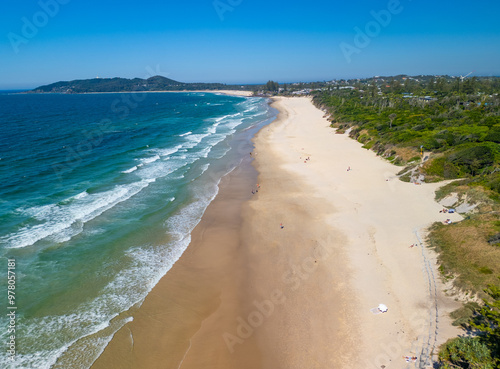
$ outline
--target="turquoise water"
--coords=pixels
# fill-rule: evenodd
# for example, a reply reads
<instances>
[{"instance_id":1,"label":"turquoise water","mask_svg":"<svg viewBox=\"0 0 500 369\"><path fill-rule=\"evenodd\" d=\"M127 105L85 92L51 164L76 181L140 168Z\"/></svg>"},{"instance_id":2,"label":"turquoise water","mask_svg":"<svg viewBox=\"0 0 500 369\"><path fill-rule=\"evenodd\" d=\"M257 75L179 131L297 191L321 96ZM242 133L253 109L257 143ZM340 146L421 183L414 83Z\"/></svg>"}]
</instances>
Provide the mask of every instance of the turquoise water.
<instances>
[{"instance_id":1,"label":"turquoise water","mask_svg":"<svg viewBox=\"0 0 500 369\"><path fill-rule=\"evenodd\" d=\"M115 331L132 318L127 310L138 306L150 290L180 256L190 242L190 233L217 192L220 178L232 170L251 149L248 139L254 131L276 116L265 99L236 97L199 93L150 93L142 94L28 95L0 94L0 263L1 275L7 276L8 259L15 259L15 299L10 307L16 307L16 357L11 362L6 348L0 352L0 368L46 368L55 367L88 368L109 341ZM0 279L1 304L0 335L2 342L8 342L8 320L7 277Z\"/></svg>"}]
</instances>

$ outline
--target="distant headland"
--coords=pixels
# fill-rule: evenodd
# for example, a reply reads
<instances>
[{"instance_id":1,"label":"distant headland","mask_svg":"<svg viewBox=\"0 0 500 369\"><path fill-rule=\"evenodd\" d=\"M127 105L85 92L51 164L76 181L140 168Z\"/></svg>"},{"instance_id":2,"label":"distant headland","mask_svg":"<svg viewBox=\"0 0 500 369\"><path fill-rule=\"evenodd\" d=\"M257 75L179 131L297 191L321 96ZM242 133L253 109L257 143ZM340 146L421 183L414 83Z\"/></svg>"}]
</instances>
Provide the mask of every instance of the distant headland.
<instances>
[{"instance_id":1,"label":"distant headland","mask_svg":"<svg viewBox=\"0 0 500 369\"><path fill-rule=\"evenodd\" d=\"M206 90L242 90L246 86L236 85L228 85L220 83L186 83L177 81L161 76L154 76L146 79L136 78L130 79L115 77L117 78L98 78L68 81L62 81L38 87L27 93L63 93L67 94L80 93L128 92L143 91L183 91Z\"/></svg>"}]
</instances>

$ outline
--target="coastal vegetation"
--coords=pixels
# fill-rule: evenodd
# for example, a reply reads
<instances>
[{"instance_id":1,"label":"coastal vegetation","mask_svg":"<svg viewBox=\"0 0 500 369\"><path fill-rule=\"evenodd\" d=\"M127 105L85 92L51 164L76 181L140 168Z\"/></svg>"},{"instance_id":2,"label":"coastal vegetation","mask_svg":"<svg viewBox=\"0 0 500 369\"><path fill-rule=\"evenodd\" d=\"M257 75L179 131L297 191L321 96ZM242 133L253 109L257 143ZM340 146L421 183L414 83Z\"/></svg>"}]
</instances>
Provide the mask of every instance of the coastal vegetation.
<instances>
[{"instance_id":1,"label":"coastal vegetation","mask_svg":"<svg viewBox=\"0 0 500 369\"><path fill-rule=\"evenodd\" d=\"M266 84L266 90L270 92L278 92L279 90L279 83L275 82L276 81L269 80Z\"/></svg>"},{"instance_id":2,"label":"coastal vegetation","mask_svg":"<svg viewBox=\"0 0 500 369\"><path fill-rule=\"evenodd\" d=\"M472 334L468 336L454 338L444 344L439 353L439 358L442 368L446 369L459 368L465 368L491 369L500 368L500 289L494 285L490 285L485 291L490 298L483 300L483 306L477 309L475 315L463 326Z\"/></svg>"},{"instance_id":3,"label":"coastal vegetation","mask_svg":"<svg viewBox=\"0 0 500 369\"><path fill-rule=\"evenodd\" d=\"M333 127L340 133L345 133L382 157L403 168L399 173L400 179L417 183L454 179L435 194L438 201L445 199L450 208L460 208L465 217L463 221L451 224L435 224L429 229L428 244L439 252L440 273L453 291L461 295L466 305L452 314L455 322L474 334L450 340L440 349L439 358L444 368L498 368L500 364L500 309L500 178L500 77L453 78L446 76L394 76L362 80L340 81L312 92L314 103L325 112Z\"/></svg>"}]
</instances>

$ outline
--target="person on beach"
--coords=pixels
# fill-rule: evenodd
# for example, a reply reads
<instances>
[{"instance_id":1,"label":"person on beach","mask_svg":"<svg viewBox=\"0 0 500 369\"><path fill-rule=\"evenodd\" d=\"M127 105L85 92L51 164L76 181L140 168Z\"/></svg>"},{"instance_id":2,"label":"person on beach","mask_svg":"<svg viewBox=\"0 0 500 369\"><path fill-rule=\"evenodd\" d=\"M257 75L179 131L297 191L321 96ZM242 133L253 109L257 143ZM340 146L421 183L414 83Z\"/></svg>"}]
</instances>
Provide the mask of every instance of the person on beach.
<instances>
[{"instance_id":1,"label":"person on beach","mask_svg":"<svg viewBox=\"0 0 500 369\"><path fill-rule=\"evenodd\" d=\"M284 227L284 226L281 222L280 224L280 228L283 229Z\"/></svg>"}]
</instances>

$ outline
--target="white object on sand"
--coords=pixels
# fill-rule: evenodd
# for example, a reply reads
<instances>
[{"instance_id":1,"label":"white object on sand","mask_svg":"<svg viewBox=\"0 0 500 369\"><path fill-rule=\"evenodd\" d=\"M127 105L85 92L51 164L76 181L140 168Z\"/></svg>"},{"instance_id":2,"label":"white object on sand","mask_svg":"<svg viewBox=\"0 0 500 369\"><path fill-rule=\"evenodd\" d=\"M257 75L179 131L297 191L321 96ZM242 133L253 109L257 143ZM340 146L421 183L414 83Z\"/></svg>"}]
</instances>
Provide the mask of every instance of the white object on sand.
<instances>
[{"instance_id":1,"label":"white object on sand","mask_svg":"<svg viewBox=\"0 0 500 369\"><path fill-rule=\"evenodd\" d=\"M379 304L378 306L378 310L382 312L383 313L387 312L388 311L388 307L387 306L383 304Z\"/></svg>"}]
</instances>

